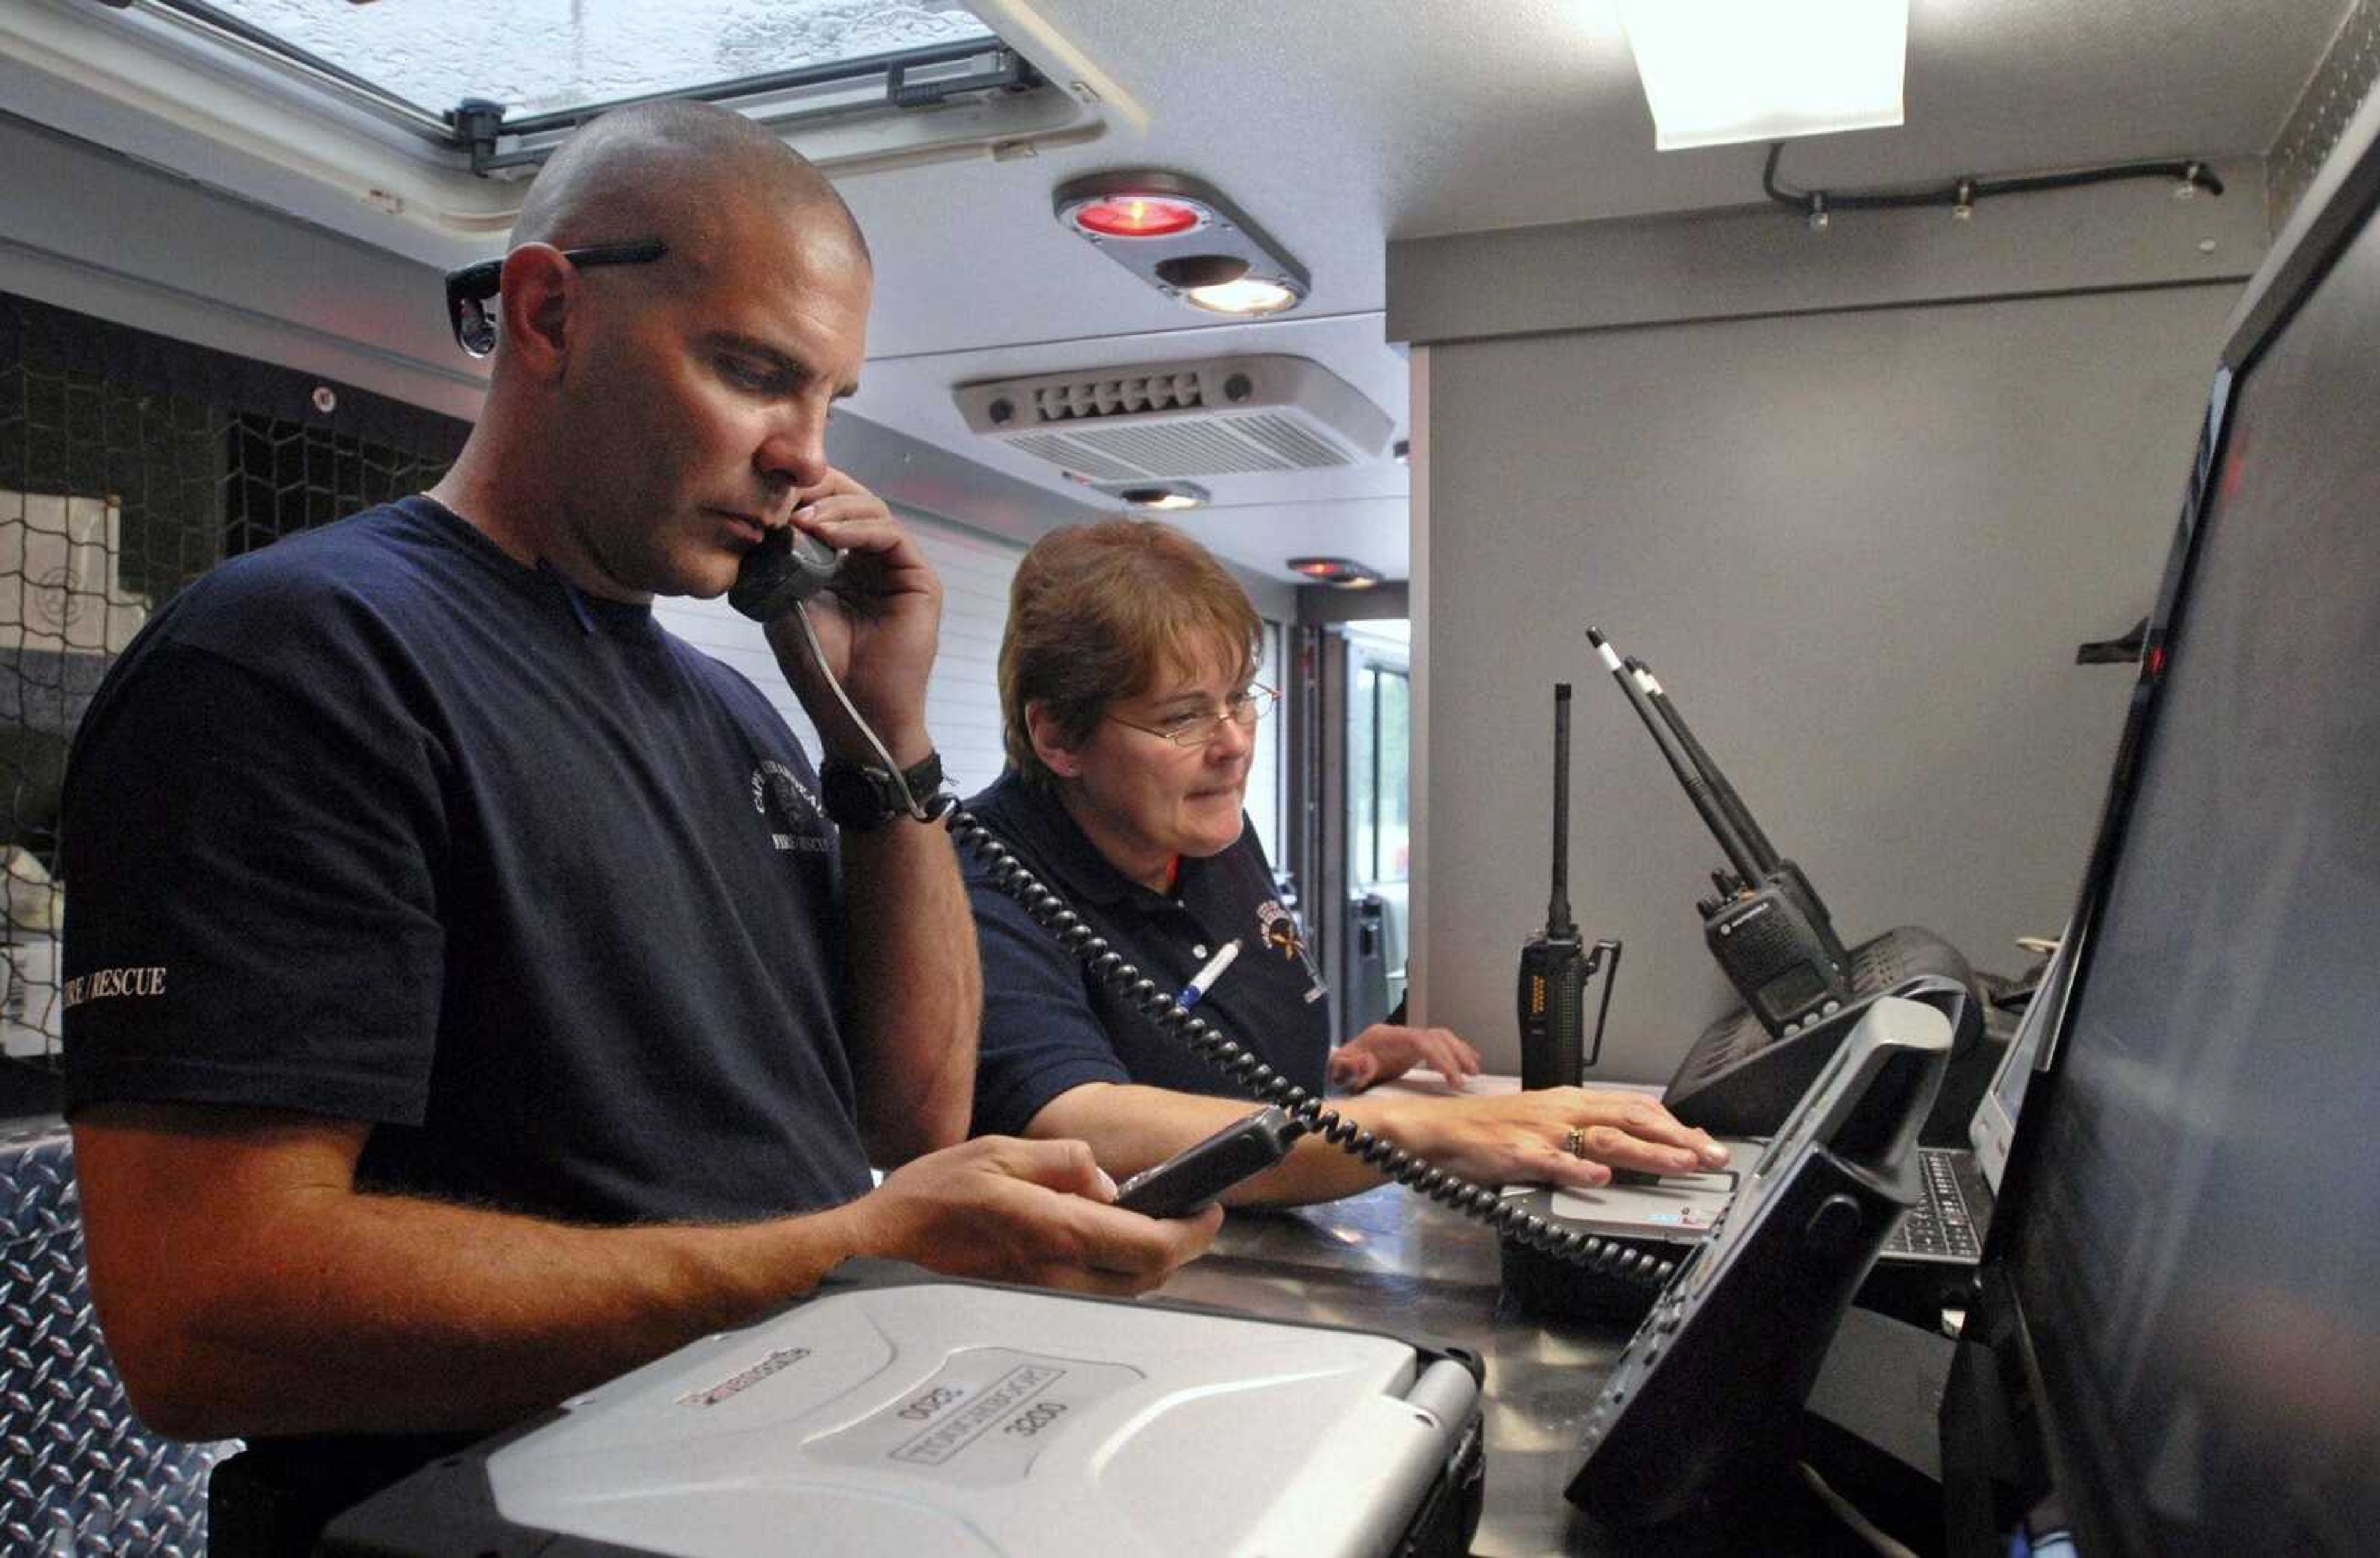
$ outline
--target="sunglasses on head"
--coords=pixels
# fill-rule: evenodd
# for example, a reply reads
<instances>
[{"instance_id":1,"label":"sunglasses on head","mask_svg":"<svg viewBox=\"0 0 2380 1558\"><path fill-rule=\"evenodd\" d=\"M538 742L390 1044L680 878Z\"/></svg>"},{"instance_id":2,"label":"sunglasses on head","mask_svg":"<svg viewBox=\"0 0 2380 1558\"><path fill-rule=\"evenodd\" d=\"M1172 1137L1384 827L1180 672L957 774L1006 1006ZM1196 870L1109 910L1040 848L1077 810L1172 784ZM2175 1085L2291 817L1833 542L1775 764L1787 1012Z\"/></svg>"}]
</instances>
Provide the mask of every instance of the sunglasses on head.
<instances>
[{"instance_id":1,"label":"sunglasses on head","mask_svg":"<svg viewBox=\"0 0 2380 1558\"><path fill-rule=\"evenodd\" d=\"M497 314L488 305L499 296L503 259L486 261L446 273L443 285L450 321L457 345L473 358L486 358L494 348L497 338ZM640 264L659 260L668 252L663 240L653 239L620 244L562 250L562 257L579 266Z\"/></svg>"}]
</instances>

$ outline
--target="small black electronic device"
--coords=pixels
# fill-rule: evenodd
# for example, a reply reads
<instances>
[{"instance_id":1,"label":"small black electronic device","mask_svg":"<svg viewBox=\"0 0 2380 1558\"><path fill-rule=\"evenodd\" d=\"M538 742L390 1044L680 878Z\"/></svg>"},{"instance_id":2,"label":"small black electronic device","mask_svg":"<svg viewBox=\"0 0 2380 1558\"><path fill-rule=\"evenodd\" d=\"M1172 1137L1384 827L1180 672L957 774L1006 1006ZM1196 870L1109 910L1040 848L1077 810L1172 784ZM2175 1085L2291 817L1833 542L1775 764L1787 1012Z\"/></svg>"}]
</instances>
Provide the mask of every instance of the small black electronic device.
<instances>
[{"instance_id":1,"label":"small black electronic device","mask_svg":"<svg viewBox=\"0 0 2380 1558\"><path fill-rule=\"evenodd\" d=\"M1306 1128L1279 1107L1268 1107L1240 1119L1165 1161L1127 1178L1118 1189L1117 1206L1155 1218L1186 1217L1203 1210L1231 1187L1279 1162Z\"/></svg>"},{"instance_id":2,"label":"small black electronic device","mask_svg":"<svg viewBox=\"0 0 2380 1558\"><path fill-rule=\"evenodd\" d=\"M1660 1528L1770 1485L1763 1479L1791 1459L1801 1410L1844 1312L1890 1229L1918 1199L1914 1140L1944 1072L1952 1040L1950 1022L1932 1005L1888 997L1874 1001L1757 1161L1704 1240L1685 1256L1616 1364L1588 1418L1566 1496L1595 1518L1622 1528Z\"/></svg>"},{"instance_id":3,"label":"small black electronic device","mask_svg":"<svg viewBox=\"0 0 2380 1558\"><path fill-rule=\"evenodd\" d=\"M1603 634L1590 627L1587 637L1641 719L1726 856L1732 871L1714 874L1718 896L1700 902L1706 943L1718 966L1770 1034L1788 1034L1840 1012L1852 996L1846 956L1827 916L1797 866L1789 871L1762 835L1728 803L1733 793L1709 778L1678 736L1674 716L1666 719Z\"/></svg>"},{"instance_id":4,"label":"small black electronic device","mask_svg":"<svg viewBox=\"0 0 2380 1558\"><path fill-rule=\"evenodd\" d=\"M764 623L771 622L825 587L837 574L845 554L789 523L768 531L762 541L746 554L729 594L730 605L744 616Z\"/></svg>"},{"instance_id":5,"label":"small black electronic device","mask_svg":"<svg viewBox=\"0 0 2380 1558\"><path fill-rule=\"evenodd\" d=\"M1709 902L1705 923L1706 943L1725 974L1771 1032L1788 1034L1840 1010L1850 993L1848 983L1810 919L1788 893L1779 886L1767 884L1755 888L1742 886L1730 899Z\"/></svg>"},{"instance_id":6,"label":"small black electronic device","mask_svg":"<svg viewBox=\"0 0 2380 1558\"><path fill-rule=\"evenodd\" d=\"M1581 1084L1585 1070L1597 1061L1621 949L1619 940L1599 940L1590 950L1572 920L1567 897L1569 750L1571 685L1558 682L1555 688L1553 819L1551 890L1546 925L1524 942L1520 960L1516 1005L1521 1036L1522 1086L1529 1089ZM1586 982L1600 970L1605 977L1591 1053L1585 1047L1584 1010Z\"/></svg>"}]
</instances>

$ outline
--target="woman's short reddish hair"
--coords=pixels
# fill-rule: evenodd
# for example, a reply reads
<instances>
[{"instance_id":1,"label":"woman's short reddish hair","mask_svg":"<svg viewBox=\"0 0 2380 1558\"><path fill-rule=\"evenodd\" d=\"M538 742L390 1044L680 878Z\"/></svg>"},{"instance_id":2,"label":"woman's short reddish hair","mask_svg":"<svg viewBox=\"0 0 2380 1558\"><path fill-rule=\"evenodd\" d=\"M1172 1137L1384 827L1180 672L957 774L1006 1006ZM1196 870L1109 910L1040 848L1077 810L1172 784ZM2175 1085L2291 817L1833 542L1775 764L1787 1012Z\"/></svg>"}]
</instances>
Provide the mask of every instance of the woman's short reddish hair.
<instances>
[{"instance_id":1,"label":"woman's short reddish hair","mask_svg":"<svg viewBox=\"0 0 2380 1558\"><path fill-rule=\"evenodd\" d=\"M1047 785L1055 779L1034 751L1026 711L1033 701L1042 703L1062 745L1071 749L1084 744L1111 703L1146 691L1168 668L1200 670L1218 653L1239 656L1238 676L1253 674L1263 626L1245 590L1211 553L1184 532L1161 522L1118 518L1061 529L1043 536L1025 555L1014 578L998 666L1007 758L1029 782Z\"/></svg>"}]
</instances>

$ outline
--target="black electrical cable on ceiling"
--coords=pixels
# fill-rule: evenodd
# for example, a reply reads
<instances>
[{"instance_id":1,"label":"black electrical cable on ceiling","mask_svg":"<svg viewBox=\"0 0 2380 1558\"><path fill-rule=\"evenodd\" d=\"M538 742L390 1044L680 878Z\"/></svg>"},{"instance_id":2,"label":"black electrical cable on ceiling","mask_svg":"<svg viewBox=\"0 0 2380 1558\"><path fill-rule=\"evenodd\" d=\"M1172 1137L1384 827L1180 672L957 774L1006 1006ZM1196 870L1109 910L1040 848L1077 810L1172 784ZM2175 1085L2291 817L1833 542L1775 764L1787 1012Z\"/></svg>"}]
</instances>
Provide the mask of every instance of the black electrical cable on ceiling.
<instances>
[{"instance_id":1,"label":"black electrical cable on ceiling","mask_svg":"<svg viewBox=\"0 0 2380 1558\"><path fill-rule=\"evenodd\" d=\"M1839 192L1831 189L1797 190L1779 184L1776 176L1784 143L1776 141L1769 146L1763 174L1763 189L1773 201L1801 213L1864 209L1896 209L1932 206L1966 207L1985 197L2070 188L2135 178L2160 178L2221 196L2224 183L2202 162L2187 160L2139 162L2040 174L1985 178L1960 178L1939 187L1913 189Z\"/></svg>"}]
</instances>

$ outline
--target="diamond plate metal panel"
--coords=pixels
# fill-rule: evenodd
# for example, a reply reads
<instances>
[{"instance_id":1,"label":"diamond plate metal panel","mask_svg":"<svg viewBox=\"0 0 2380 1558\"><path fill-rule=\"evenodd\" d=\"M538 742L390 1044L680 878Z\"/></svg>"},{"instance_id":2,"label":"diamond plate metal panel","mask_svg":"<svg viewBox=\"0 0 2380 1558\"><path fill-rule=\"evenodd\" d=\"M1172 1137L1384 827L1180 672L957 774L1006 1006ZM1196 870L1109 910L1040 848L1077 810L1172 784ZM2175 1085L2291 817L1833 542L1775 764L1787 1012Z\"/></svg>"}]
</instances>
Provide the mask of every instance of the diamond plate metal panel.
<instances>
[{"instance_id":1,"label":"diamond plate metal panel","mask_svg":"<svg viewBox=\"0 0 2380 1558\"><path fill-rule=\"evenodd\" d=\"M2357 0L2267 154L2266 191L2270 231L2277 235L2380 75L2380 6L2368 0Z\"/></svg>"},{"instance_id":2,"label":"diamond plate metal panel","mask_svg":"<svg viewBox=\"0 0 2380 1558\"><path fill-rule=\"evenodd\" d=\"M50 1121L0 1130L0 1550L12 1554L155 1554L187 1558L205 1552L206 1479L212 1465L238 1447L237 1442L188 1445L151 1435L133 1417L106 1353L90 1299L69 1138L62 1122Z\"/></svg>"}]
</instances>

